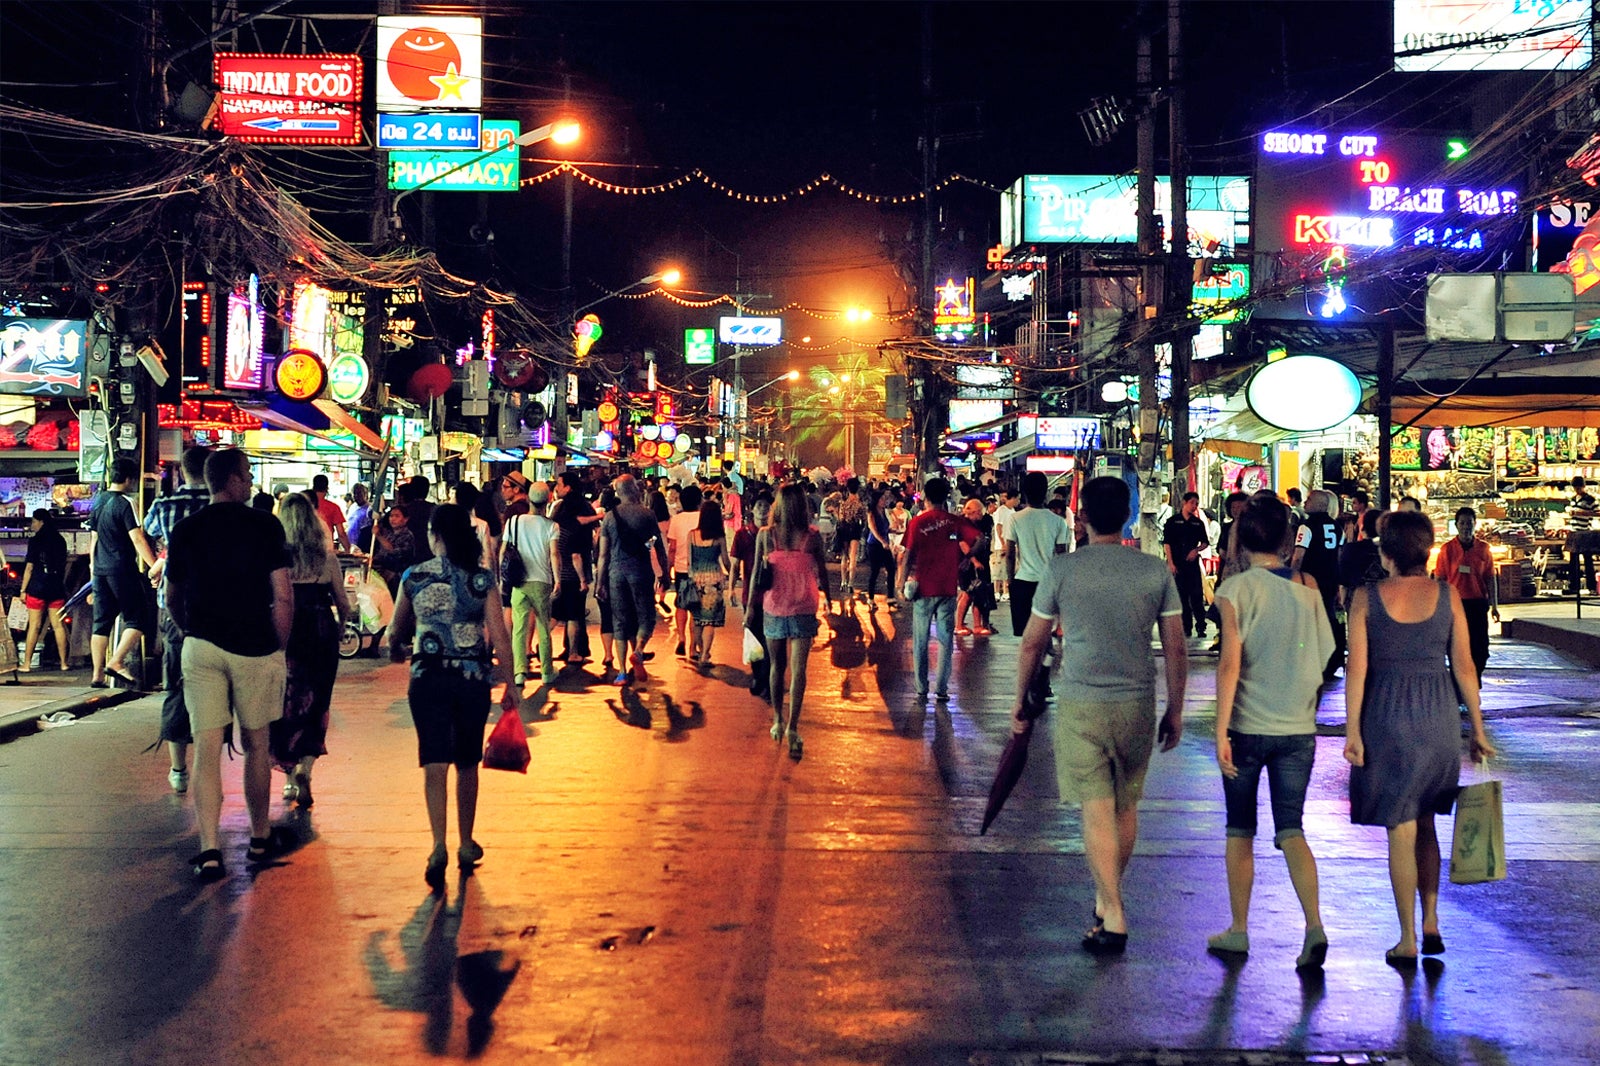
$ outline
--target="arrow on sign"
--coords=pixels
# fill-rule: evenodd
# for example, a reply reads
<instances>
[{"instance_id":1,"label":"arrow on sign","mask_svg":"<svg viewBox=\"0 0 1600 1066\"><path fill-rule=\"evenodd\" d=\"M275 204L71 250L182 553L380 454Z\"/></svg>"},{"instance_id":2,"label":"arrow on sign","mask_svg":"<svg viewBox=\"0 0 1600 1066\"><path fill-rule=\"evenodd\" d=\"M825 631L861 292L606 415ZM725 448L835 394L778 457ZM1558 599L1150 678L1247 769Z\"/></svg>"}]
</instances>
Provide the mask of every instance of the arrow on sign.
<instances>
[{"instance_id":1,"label":"arrow on sign","mask_svg":"<svg viewBox=\"0 0 1600 1066\"><path fill-rule=\"evenodd\" d=\"M281 119L276 116L246 121L245 126L273 132L287 132L300 131L309 132L330 131L337 132L340 128L339 120L315 119Z\"/></svg>"},{"instance_id":2,"label":"arrow on sign","mask_svg":"<svg viewBox=\"0 0 1600 1066\"><path fill-rule=\"evenodd\" d=\"M1452 139L1447 141L1447 161L1452 161L1464 158L1468 155L1469 149L1469 145L1465 140L1457 139Z\"/></svg>"}]
</instances>

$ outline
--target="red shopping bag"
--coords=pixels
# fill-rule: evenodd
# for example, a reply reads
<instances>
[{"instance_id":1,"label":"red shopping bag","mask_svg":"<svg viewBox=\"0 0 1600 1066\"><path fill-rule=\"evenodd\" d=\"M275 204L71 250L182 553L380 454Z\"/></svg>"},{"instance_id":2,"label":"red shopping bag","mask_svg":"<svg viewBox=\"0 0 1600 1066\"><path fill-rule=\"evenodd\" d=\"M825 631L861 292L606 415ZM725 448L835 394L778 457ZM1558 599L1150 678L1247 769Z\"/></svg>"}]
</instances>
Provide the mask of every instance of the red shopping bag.
<instances>
[{"instance_id":1,"label":"red shopping bag","mask_svg":"<svg viewBox=\"0 0 1600 1066\"><path fill-rule=\"evenodd\" d=\"M500 719L490 734L484 753L483 764L486 768L526 773L531 758L524 725L516 709L504 709Z\"/></svg>"}]
</instances>

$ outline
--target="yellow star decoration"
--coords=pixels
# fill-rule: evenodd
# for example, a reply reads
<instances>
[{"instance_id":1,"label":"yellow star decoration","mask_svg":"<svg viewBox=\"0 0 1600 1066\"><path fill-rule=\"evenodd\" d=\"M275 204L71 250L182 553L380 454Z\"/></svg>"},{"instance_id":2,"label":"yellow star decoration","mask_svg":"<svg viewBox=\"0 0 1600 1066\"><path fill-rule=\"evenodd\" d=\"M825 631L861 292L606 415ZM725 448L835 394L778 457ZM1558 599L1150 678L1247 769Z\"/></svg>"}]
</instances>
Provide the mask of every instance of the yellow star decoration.
<instances>
[{"instance_id":1,"label":"yellow star decoration","mask_svg":"<svg viewBox=\"0 0 1600 1066\"><path fill-rule=\"evenodd\" d=\"M437 86L439 90L439 101L451 97L463 101L462 88L472 80L464 77L459 74L455 63L450 63L445 74L429 76L428 80Z\"/></svg>"}]
</instances>

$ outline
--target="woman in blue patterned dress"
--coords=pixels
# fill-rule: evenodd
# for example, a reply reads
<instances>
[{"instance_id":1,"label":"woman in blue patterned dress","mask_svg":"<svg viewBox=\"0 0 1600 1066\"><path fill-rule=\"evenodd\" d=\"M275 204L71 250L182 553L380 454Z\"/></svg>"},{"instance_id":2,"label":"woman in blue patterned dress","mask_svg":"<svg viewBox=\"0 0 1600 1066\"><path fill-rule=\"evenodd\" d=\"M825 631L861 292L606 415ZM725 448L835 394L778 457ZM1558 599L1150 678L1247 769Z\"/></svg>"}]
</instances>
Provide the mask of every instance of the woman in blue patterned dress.
<instances>
[{"instance_id":1,"label":"woman in blue patterned dress","mask_svg":"<svg viewBox=\"0 0 1600 1066\"><path fill-rule=\"evenodd\" d=\"M408 569L401 578L401 590L389 629L391 660L403 663L409 649L412 659L409 702L418 741L433 847L425 871L425 881L436 891L442 891L447 863L446 830L446 789L449 766L455 764L460 868L470 873L484 853L473 837L485 724L490 711L490 680L508 682L512 659L495 577L480 565L481 546L464 507L445 505L436 508L429 524L429 544L435 556ZM515 710L520 697L519 686L507 683L501 707Z\"/></svg>"}]
</instances>

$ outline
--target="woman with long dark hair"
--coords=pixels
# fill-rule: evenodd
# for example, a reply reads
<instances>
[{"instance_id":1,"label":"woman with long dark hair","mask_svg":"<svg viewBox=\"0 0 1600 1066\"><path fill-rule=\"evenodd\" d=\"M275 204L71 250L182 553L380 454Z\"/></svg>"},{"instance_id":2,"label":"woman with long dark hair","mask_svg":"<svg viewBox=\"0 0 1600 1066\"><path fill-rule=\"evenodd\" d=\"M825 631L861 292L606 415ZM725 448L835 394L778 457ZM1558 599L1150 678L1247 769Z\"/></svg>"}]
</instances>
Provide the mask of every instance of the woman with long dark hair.
<instances>
[{"instance_id":1,"label":"woman with long dark hair","mask_svg":"<svg viewBox=\"0 0 1600 1066\"><path fill-rule=\"evenodd\" d=\"M286 651L287 672L283 716L270 725L270 743L274 764L288 776L282 795L304 809L312 806L311 771L316 758L327 753L326 738L330 717L331 696L338 670L338 646L342 624L352 616L352 608L344 592L342 572L336 554L330 550L326 527L315 506L305 494L290 494L280 505L278 518L283 526L290 556L290 578L294 595L293 623Z\"/></svg>"},{"instance_id":2,"label":"woman with long dark hair","mask_svg":"<svg viewBox=\"0 0 1600 1066\"><path fill-rule=\"evenodd\" d=\"M480 565L481 546L465 508L443 504L431 516L429 543L435 556L406 570L389 629L390 658L397 663L412 655L409 701L424 775L426 806L434 844L425 869L425 881L436 891L442 891L448 856L446 844L446 788L450 764L457 768L456 799L460 845L457 854L462 871L471 872L484 853L473 837L485 724L490 710L490 681L509 682L512 658L494 574ZM519 686L507 683L501 707L515 710L520 700Z\"/></svg>"},{"instance_id":3,"label":"woman with long dark hair","mask_svg":"<svg viewBox=\"0 0 1600 1066\"><path fill-rule=\"evenodd\" d=\"M731 567L725 536L724 520L721 505L708 498L700 506L699 523L690 536L690 576L694 590L689 606L692 646L699 649L697 665L701 670L710 666L712 642L715 630L724 626L726 615L726 584Z\"/></svg>"},{"instance_id":4,"label":"woman with long dark hair","mask_svg":"<svg viewBox=\"0 0 1600 1066\"><path fill-rule=\"evenodd\" d=\"M763 596L763 627L770 665L769 694L775 716L770 735L777 741L787 740L790 758L799 761L804 750L798 730L809 652L819 629L817 614L820 594L825 602L829 597L828 568L820 534L812 524L809 505L802 487L793 484L781 487L772 514L772 524L755 567L760 582L766 586ZM783 715L784 675L786 667L790 672L788 718Z\"/></svg>"}]
</instances>

